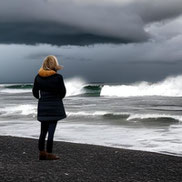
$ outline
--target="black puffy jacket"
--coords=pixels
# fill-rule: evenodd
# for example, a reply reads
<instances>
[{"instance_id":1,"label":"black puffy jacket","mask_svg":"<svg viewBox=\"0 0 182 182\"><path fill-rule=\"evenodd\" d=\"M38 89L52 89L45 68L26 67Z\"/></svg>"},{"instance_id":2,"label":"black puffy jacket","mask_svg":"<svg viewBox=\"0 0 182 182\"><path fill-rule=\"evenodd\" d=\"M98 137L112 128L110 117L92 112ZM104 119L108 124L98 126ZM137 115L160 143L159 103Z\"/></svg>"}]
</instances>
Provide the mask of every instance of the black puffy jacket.
<instances>
[{"instance_id":1,"label":"black puffy jacket","mask_svg":"<svg viewBox=\"0 0 182 182\"><path fill-rule=\"evenodd\" d=\"M59 74L54 71L48 71L41 69L43 70L40 70L38 75L35 77L32 91L35 98L39 99L38 104L38 112L37 117L38 121L57 121L66 118L66 115L64 107L62 100L65 97L66 91L62 75Z\"/></svg>"}]
</instances>

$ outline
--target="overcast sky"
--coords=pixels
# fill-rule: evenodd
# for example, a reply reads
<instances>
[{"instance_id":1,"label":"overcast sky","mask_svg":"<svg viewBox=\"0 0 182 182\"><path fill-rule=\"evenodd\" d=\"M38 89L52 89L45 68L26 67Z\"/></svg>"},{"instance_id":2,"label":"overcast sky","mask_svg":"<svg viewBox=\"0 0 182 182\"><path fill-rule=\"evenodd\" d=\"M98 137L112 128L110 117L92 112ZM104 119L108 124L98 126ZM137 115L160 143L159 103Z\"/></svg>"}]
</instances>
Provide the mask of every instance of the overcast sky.
<instances>
[{"instance_id":1,"label":"overcast sky","mask_svg":"<svg viewBox=\"0 0 182 182\"><path fill-rule=\"evenodd\" d=\"M168 76L173 75L182 74L182 1L180 0L82 0L13 0L0 0L0 50L1 54L0 61L1 65L0 70L0 82L31 82L36 74L41 64L44 57L50 54L56 55L60 63L64 65L64 69L62 73L65 78L78 76L83 78L90 82L119 82L126 83L140 81L150 81L154 82L163 79Z\"/></svg>"}]
</instances>

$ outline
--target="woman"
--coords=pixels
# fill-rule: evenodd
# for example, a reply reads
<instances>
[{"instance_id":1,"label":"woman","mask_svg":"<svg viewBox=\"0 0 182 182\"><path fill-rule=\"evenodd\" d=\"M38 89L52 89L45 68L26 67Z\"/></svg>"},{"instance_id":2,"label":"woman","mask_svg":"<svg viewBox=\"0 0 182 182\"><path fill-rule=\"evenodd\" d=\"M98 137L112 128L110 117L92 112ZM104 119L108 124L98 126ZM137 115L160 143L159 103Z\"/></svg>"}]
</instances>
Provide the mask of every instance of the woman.
<instances>
[{"instance_id":1,"label":"woman","mask_svg":"<svg viewBox=\"0 0 182 182\"><path fill-rule=\"evenodd\" d=\"M45 58L43 62L42 66L39 71L37 76L35 78L33 87L32 91L35 98L39 99L38 104L38 111L37 118L41 123L41 130L39 139L38 146L40 152L39 157L40 160L51 160L60 159L57 156L52 154L54 133L56 128L57 122L59 120L66 118L66 114L64 108L64 106L62 100L65 97L66 91L64 83L63 78L60 74L57 73L57 70L59 70L63 68L63 67L59 65L56 57L51 55ZM45 141L46 135L48 132L47 146L45 152Z\"/></svg>"}]
</instances>

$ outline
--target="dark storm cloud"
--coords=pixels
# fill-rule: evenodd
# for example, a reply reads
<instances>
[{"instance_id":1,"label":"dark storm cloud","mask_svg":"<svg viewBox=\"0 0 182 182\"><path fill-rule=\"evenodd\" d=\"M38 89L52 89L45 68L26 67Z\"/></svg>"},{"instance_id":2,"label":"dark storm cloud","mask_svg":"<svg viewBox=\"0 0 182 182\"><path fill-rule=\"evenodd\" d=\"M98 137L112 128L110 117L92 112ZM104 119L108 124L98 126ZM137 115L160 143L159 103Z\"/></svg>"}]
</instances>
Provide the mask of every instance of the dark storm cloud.
<instances>
[{"instance_id":1,"label":"dark storm cloud","mask_svg":"<svg viewBox=\"0 0 182 182\"><path fill-rule=\"evenodd\" d=\"M182 53L181 49L182 43L182 32L181 35L176 36L166 40L154 41L140 43L120 44L98 44L87 46L53 46L49 44L27 45L23 45L13 44L9 45L5 44L0 44L0 47L3 66L0 67L0 82L32 82L34 77L37 73L41 65L43 60L47 55L52 54L56 56L60 64L64 66L64 68L61 72L65 78L76 77L82 77L89 82L119 82L126 83L140 81L158 81L170 75L182 74ZM177 21L181 21L180 17ZM167 26L170 30L170 26ZM181 25L182 27L182 20Z\"/></svg>"},{"instance_id":2,"label":"dark storm cloud","mask_svg":"<svg viewBox=\"0 0 182 182\"><path fill-rule=\"evenodd\" d=\"M155 0L151 1L147 0L120 1L90 1L62 0L14 0L12 4L11 0L0 0L0 42L9 43L26 43L30 44L39 43L47 43L60 45L73 44L85 45L86 44L112 42L116 43L139 42L144 41L150 38L151 35L145 31L145 26L153 22L169 19L177 16L182 13L182 0Z\"/></svg>"},{"instance_id":3,"label":"dark storm cloud","mask_svg":"<svg viewBox=\"0 0 182 182\"><path fill-rule=\"evenodd\" d=\"M97 43L106 43L110 42L115 43L125 43L132 42L132 40L126 39L120 39L104 36L95 35L90 33L82 32L76 28L61 24L46 22L40 22L32 23L34 22L29 23L20 22L16 23L1 23L0 34L0 43L11 43L28 44L43 43L47 43L57 45L87 45ZM46 27L49 26L48 28ZM14 31L9 31L12 30Z\"/></svg>"}]
</instances>

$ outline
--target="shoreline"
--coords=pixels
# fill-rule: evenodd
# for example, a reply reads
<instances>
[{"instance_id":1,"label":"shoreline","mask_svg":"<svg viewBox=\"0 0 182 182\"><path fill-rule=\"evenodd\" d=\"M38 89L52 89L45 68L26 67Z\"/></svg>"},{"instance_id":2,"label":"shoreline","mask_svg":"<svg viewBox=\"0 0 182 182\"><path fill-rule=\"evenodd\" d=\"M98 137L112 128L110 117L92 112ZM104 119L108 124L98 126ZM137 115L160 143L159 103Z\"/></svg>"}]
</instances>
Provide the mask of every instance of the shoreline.
<instances>
[{"instance_id":1,"label":"shoreline","mask_svg":"<svg viewBox=\"0 0 182 182\"><path fill-rule=\"evenodd\" d=\"M103 147L115 149L127 150L131 151L129 150L133 151L144 152L158 154L164 155L177 157L182 158L182 154L173 153L167 152L163 152L153 151L147 150L133 149L125 148L124 146L122 147L113 146L107 145L103 145L86 143L82 143L71 141L58 140L54 139L54 142L68 143L68 144L70 143L71 144L86 145L99 147ZM29 139L38 140L38 135L37 137L25 136L26 137L21 136L5 135L0 135L0 137L9 137L16 138Z\"/></svg>"},{"instance_id":2,"label":"shoreline","mask_svg":"<svg viewBox=\"0 0 182 182\"><path fill-rule=\"evenodd\" d=\"M26 138L7 136L0 136L0 181L6 182L7 181L65 181L74 182L79 181L100 182L121 181L127 182L131 181L142 182L171 181L169 182L178 181L182 181L182 157L173 156L169 155L142 151L108 147L94 145L55 141L54 144L54 153L60 156L60 160L52 161L39 161L38 158L37 139Z\"/></svg>"}]
</instances>

